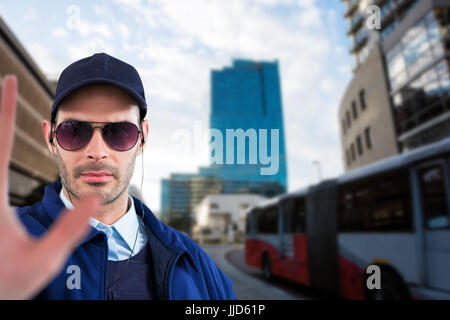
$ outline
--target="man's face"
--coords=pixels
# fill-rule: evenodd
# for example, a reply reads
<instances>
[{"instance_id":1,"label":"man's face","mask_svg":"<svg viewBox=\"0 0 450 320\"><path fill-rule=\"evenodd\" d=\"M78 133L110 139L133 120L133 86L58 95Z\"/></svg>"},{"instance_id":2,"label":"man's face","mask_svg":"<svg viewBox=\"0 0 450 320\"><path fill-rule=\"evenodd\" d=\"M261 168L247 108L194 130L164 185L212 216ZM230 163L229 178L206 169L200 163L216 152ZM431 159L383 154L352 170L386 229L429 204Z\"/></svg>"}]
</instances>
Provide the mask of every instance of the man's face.
<instances>
[{"instance_id":1,"label":"man's face","mask_svg":"<svg viewBox=\"0 0 450 320\"><path fill-rule=\"evenodd\" d=\"M61 179L70 196L79 199L90 192L95 191L102 197L104 205L108 204L114 201L127 190L134 171L135 160L141 151L141 134L134 148L122 152L111 149L103 139L101 133L101 129L94 129L93 135L89 143L81 149L76 151L66 151L60 147L54 134L53 139L56 146L52 147L59 170ZM53 131L62 122L69 119L90 122L94 126L103 126L104 124L98 122L120 122L124 121L133 123L140 129L138 109L134 100L120 89L111 86L101 85L96 85L83 88L70 95L59 107L56 122L53 126ZM108 182L88 182L81 175L90 171L104 171L112 175ZM144 132L148 130L146 121L144 121ZM48 141L49 135L46 135Z\"/></svg>"}]
</instances>

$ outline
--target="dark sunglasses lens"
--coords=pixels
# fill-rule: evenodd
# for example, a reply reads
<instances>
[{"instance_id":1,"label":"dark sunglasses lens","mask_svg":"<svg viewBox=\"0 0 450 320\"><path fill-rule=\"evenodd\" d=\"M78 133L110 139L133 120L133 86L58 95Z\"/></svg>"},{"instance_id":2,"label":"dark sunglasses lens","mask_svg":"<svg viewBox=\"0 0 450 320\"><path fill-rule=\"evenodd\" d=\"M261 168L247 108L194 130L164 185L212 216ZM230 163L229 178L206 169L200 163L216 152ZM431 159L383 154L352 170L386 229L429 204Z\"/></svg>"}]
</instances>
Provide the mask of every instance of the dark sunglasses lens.
<instances>
[{"instance_id":1,"label":"dark sunglasses lens","mask_svg":"<svg viewBox=\"0 0 450 320\"><path fill-rule=\"evenodd\" d=\"M77 150L81 148L88 143L91 137L92 133L92 129L88 123L77 122L73 121L67 121L69 122L64 122L59 125L56 131L56 137L61 147L66 150L72 151Z\"/></svg>"},{"instance_id":2,"label":"dark sunglasses lens","mask_svg":"<svg viewBox=\"0 0 450 320\"><path fill-rule=\"evenodd\" d=\"M103 129L103 137L108 144L114 149L120 151L126 151L134 147L137 141L138 137L138 129L135 124L124 122L122 123L111 123L106 125Z\"/></svg>"}]
</instances>

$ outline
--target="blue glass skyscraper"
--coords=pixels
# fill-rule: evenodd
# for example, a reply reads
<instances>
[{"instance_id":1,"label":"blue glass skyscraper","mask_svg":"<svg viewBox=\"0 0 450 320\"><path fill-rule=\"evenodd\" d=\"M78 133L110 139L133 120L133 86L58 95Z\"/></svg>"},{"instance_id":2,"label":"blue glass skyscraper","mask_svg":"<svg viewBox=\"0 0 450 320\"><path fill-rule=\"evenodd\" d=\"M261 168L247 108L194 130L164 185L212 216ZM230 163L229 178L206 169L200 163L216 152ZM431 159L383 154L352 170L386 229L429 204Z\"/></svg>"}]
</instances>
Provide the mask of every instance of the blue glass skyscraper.
<instances>
[{"instance_id":1,"label":"blue glass skyscraper","mask_svg":"<svg viewBox=\"0 0 450 320\"><path fill-rule=\"evenodd\" d=\"M227 67L221 70L213 70L211 74L211 103L210 128L213 135L212 141L213 151L210 158L216 162L207 167L200 167L198 173L171 174L170 179L162 179L161 206L161 215L167 219L177 216L185 217L188 221L192 221L194 207L208 194L232 194L236 193L257 194L270 198L287 191L287 175L281 95L278 62L256 62L248 60L236 59L231 67Z\"/></svg>"},{"instance_id":2,"label":"blue glass skyscraper","mask_svg":"<svg viewBox=\"0 0 450 320\"><path fill-rule=\"evenodd\" d=\"M213 70L211 74L211 103L210 128L219 131L223 139L222 145L216 143L217 148L212 153L212 158L217 162L206 168L200 168L200 174L216 176L223 180L234 181L243 181L278 182L285 192L287 188L287 175L282 106L278 61L272 62L257 62L248 60L234 59L231 67L226 67L221 70ZM265 155L271 156L271 163L264 163L261 157ZM262 168L272 167L272 173L264 174ZM232 134L240 129L241 140ZM245 144L245 148L239 149L239 144ZM219 151L222 150L222 157L217 157ZM274 142L278 144L278 151L275 147ZM266 151L264 147L264 142L268 146ZM223 163L216 161L221 158ZM212 142L218 137L213 137ZM244 158L246 163L241 163Z\"/></svg>"}]
</instances>

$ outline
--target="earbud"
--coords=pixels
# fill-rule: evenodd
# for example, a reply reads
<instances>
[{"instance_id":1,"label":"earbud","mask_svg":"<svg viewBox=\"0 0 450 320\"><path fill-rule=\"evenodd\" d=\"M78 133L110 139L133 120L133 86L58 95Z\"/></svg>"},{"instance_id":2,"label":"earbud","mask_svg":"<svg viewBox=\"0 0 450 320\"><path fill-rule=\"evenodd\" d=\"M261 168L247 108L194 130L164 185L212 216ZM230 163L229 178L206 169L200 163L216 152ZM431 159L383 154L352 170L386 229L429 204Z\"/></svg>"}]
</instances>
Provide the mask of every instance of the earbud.
<instances>
[{"instance_id":1,"label":"earbud","mask_svg":"<svg viewBox=\"0 0 450 320\"><path fill-rule=\"evenodd\" d=\"M145 140L143 130L143 126L142 121L141 119L141 130L142 138L141 142L142 140L142 146L145 142Z\"/></svg>"},{"instance_id":2,"label":"earbud","mask_svg":"<svg viewBox=\"0 0 450 320\"><path fill-rule=\"evenodd\" d=\"M52 131L53 125L53 123L51 123L50 132L49 143L52 144L53 144L52 132L54 131Z\"/></svg>"},{"instance_id":3,"label":"earbud","mask_svg":"<svg viewBox=\"0 0 450 320\"><path fill-rule=\"evenodd\" d=\"M54 143L53 144L53 140L52 136L50 136L48 142L49 140L49 142L52 146ZM52 152L51 152L54 157L56 155Z\"/></svg>"}]
</instances>

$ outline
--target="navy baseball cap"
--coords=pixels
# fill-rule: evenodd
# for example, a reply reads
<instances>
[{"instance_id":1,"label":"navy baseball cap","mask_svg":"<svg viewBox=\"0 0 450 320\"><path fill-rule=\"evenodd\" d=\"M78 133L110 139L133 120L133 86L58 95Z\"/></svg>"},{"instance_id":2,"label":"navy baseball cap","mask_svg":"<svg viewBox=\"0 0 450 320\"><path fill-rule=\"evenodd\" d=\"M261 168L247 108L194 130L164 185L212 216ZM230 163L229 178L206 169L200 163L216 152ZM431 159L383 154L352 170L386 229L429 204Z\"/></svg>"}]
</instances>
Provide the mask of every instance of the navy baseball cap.
<instances>
[{"instance_id":1,"label":"navy baseball cap","mask_svg":"<svg viewBox=\"0 0 450 320\"><path fill-rule=\"evenodd\" d=\"M97 53L89 57L79 60L73 63L63 70L59 78L51 113L51 122L55 122L56 118L57 109L62 100L78 89L85 86L95 84L108 84L122 89L137 101L140 111L140 120L144 119L147 109L143 85L137 70L131 65L109 55L104 53Z\"/></svg>"}]
</instances>

